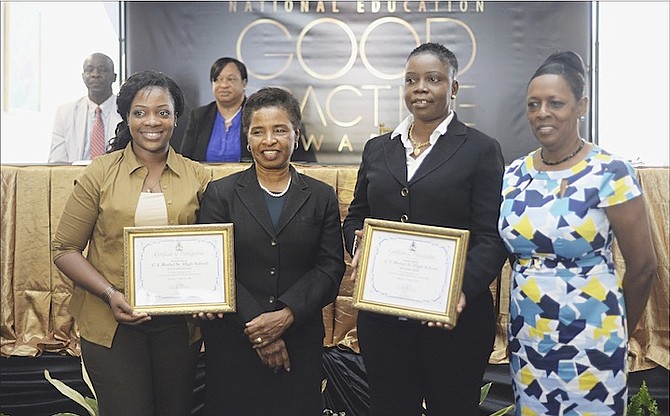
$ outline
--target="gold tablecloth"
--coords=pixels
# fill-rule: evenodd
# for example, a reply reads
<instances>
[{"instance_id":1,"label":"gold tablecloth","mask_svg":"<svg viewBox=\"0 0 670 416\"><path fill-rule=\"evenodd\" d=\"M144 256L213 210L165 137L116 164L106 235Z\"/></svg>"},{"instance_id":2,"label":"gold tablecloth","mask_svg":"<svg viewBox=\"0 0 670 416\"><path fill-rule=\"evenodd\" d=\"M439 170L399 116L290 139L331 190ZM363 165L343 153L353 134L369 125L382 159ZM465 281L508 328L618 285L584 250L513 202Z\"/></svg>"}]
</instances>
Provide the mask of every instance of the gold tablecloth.
<instances>
[{"instance_id":1,"label":"gold tablecloth","mask_svg":"<svg viewBox=\"0 0 670 416\"><path fill-rule=\"evenodd\" d=\"M75 324L67 309L72 287L71 281L61 274L51 261L50 242L75 178L83 168L79 166L44 165L34 166L1 165L0 287L1 295L0 350L2 356L37 356L45 351L79 355L79 341ZM658 269L652 294L642 321L631 341L630 369L634 371L661 366L670 370L669 291L669 172L667 167L659 168L641 168L637 170L649 207L655 248L658 260ZM351 305L353 285L348 278L350 267L347 272L336 300L324 309L324 321L326 328L325 346L337 346L358 352L356 332L356 312ZM343 219L351 200L356 178L357 166L298 165L298 170L331 184L337 192ZM507 345L505 333L508 320L510 265L505 265L500 277L491 286L497 303L498 317L497 333L494 350L490 358L491 364L507 363L506 351ZM208 166L215 179L246 168L248 164L213 164ZM617 270L623 271L624 265L616 251Z\"/></svg>"}]
</instances>

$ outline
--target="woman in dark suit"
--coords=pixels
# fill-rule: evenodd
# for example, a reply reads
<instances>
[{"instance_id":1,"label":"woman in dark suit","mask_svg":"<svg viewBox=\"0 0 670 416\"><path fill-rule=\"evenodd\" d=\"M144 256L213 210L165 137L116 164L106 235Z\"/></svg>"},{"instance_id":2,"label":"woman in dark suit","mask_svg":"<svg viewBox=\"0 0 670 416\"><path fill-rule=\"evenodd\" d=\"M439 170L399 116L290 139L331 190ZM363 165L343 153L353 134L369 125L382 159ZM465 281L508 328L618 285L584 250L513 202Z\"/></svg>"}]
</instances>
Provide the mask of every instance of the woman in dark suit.
<instances>
[{"instance_id":1,"label":"woman in dark suit","mask_svg":"<svg viewBox=\"0 0 670 416\"><path fill-rule=\"evenodd\" d=\"M204 196L199 215L199 223L234 223L234 231L237 310L235 314L202 316L205 339L206 351L206 413L213 415L256 416L260 415L313 416L323 413L320 386L323 378L321 360L324 331L321 309L335 299L345 269L338 202L334 189L325 183L298 173L290 164L290 158L296 146L300 122L300 105L291 94L281 88L264 88L249 97L243 109L243 128L249 139L249 149L254 161L249 169L212 182Z\"/></svg>"},{"instance_id":2,"label":"woman in dark suit","mask_svg":"<svg viewBox=\"0 0 670 416\"><path fill-rule=\"evenodd\" d=\"M252 157L247 147L247 137L242 128L242 108L246 99L245 92L248 81L247 68L243 63L233 57L223 57L216 60L212 65L210 71L210 80L215 101L191 111L186 129L178 152L193 160L204 162L230 162L251 161ZM297 138L299 144L293 155L293 160L299 161L312 162L316 161L313 149L305 150Z\"/></svg>"},{"instance_id":3,"label":"woman in dark suit","mask_svg":"<svg viewBox=\"0 0 670 416\"><path fill-rule=\"evenodd\" d=\"M191 111L186 129L179 151L183 155L194 160L205 162L232 162L247 161L251 159L251 155L247 150L247 140L242 131L241 109L245 100L245 95L248 79L246 66L237 59L229 57L223 57L216 60L212 65L210 71L210 80L215 101Z\"/></svg>"},{"instance_id":4,"label":"woman in dark suit","mask_svg":"<svg viewBox=\"0 0 670 416\"><path fill-rule=\"evenodd\" d=\"M434 322L424 322L360 311L358 316L357 333L370 387L371 415L400 416L421 415L421 406L424 399L430 415L478 415L479 393L483 376L493 345L495 330L495 318L489 285L499 272L507 255L497 232L498 205L504 163L498 141L460 122L452 108L458 89L457 75L458 63L453 53L440 44L426 43L413 50L408 57L405 70L405 103L411 114L392 132L372 139L365 145L352 202L343 226L346 248L352 253L366 217L470 230L470 236L457 326L453 328ZM357 267L358 256L355 252L351 266Z\"/></svg>"}]
</instances>

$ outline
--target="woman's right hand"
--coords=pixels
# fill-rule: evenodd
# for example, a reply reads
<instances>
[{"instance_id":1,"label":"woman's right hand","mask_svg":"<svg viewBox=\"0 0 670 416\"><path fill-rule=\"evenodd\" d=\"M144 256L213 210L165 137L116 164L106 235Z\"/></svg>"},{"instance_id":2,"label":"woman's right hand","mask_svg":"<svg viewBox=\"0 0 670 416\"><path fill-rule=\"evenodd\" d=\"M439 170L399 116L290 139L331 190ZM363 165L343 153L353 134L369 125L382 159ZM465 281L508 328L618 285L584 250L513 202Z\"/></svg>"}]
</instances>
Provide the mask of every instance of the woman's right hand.
<instances>
[{"instance_id":1,"label":"woman's right hand","mask_svg":"<svg viewBox=\"0 0 670 416\"><path fill-rule=\"evenodd\" d=\"M109 300L109 304L113 314L117 322L129 325L137 325L151 320L151 316L144 312L140 313L136 311L130 306L121 292L116 291L111 294Z\"/></svg>"},{"instance_id":2,"label":"woman's right hand","mask_svg":"<svg viewBox=\"0 0 670 416\"><path fill-rule=\"evenodd\" d=\"M360 256L359 244L363 236L363 230L354 230L355 237L355 241L354 246L355 248L353 257L351 263L352 272L349 279L353 282L357 281L356 280L358 264Z\"/></svg>"}]
</instances>

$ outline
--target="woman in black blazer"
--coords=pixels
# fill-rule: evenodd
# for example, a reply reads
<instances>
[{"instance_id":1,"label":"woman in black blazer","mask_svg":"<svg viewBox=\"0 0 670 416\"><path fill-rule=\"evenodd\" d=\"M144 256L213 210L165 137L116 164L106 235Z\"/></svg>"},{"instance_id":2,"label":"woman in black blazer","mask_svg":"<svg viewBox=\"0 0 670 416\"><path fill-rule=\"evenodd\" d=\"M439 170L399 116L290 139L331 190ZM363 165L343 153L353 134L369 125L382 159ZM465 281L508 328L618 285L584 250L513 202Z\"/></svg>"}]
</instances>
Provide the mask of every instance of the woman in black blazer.
<instances>
[{"instance_id":1,"label":"woman in black blazer","mask_svg":"<svg viewBox=\"0 0 670 416\"><path fill-rule=\"evenodd\" d=\"M207 105L192 110L188 122L179 150L182 155L201 162L232 162L247 161L251 159L251 155L247 150L247 140L242 130L242 117L241 110L245 100L245 92L248 80L246 66L236 58L224 57L216 60L212 65L210 71L210 79L215 100Z\"/></svg>"},{"instance_id":2,"label":"woman in black blazer","mask_svg":"<svg viewBox=\"0 0 670 416\"><path fill-rule=\"evenodd\" d=\"M223 57L216 60L212 65L210 71L210 80L215 101L191 111L185 132L179 148L179 153L191 159L202 162L247 162L252 160L248 147L247 137L242 128L242 117L241 110L246 100L245 93L248 81L247 69L243 63L233 57ZM313 149L305 150L298 138L299 144L292 157L293 161L315 162L316 158Z\"/></svg>"},{"instance_id":3,"label":"woman in black blazer","mask_svg":"<svg viewBox=\"0 0 670 416\"><path fill-rule=\"evenodd\" d=\"M237 313L224 315L202 314L205 340L206 382L205 408L208 415L256 416L260 415L313 416L322 414L321 383L323 377L321 360L324 331L321 309L335 299L345 269L338 202L334 189L325 183L299 173L290 165L290 157L296 146L300 122L300 104L291 94L281 88L264 88L249 97L243 111L243 123L254 162L249 169L212 182L203 196L198 223L234 223L236 294Z\"/></svg>"},{"instance_id":4,"label":"woman in black blazer","mask_svg":"<svg viewBox=\"0 0 670 416\"><path fill-rule=\"evenodd\" d=\"M451 108L458 91L457 73L459 64L453 53L440 44L426 43L413 50L408 57L405 72L405 103L411 114L393 132L371 139L365 146L352 202L343 226L346 248L352 253L366 217L469 230L471 234L466 261L458 322L454 329L435 322L424 323L409 319L362 311L358 313L357 333L370 387L371 415L402 416L421 415L421 406L424 399L430 415L477 416L480 386L495 337L495 317L489 285L499 272L506 258L506 252L497 231L498 208L504 163L499 143L490 137L461 123ZM353 253L352 267L357 265L358 256Z\"/></svg>"}]
</instances>

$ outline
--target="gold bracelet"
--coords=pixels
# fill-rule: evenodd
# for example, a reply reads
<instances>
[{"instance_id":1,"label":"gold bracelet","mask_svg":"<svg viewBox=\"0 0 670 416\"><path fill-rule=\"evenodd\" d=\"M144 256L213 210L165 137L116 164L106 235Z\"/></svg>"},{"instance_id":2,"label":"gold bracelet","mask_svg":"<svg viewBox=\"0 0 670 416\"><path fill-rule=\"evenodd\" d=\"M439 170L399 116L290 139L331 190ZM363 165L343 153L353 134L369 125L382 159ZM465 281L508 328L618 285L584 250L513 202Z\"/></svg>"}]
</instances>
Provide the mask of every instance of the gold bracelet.
<instances>
[{"instance_id":1,"label":"gold bracelet","mask_svg":"<svg viewBox=\"0 0 670 416\"><path fill-rule=\"evenodd\" d=\"M111 306L110 304L111 300L111 297L113 293L117 292L116 288L112 286L109 286L104 290L100 296L101 299L107 304Z\"/></svg>"}]
</instances>

